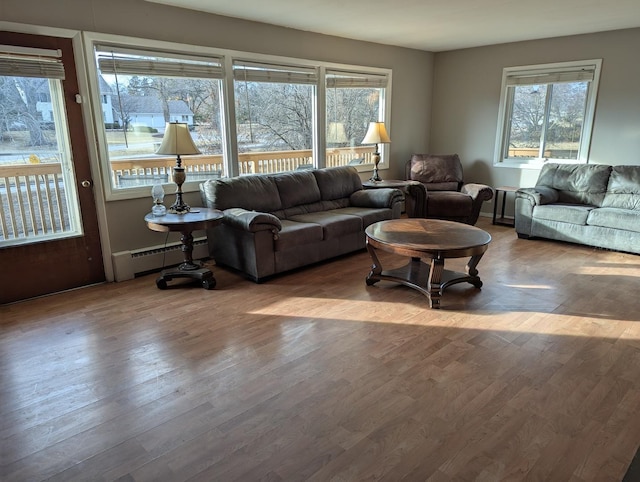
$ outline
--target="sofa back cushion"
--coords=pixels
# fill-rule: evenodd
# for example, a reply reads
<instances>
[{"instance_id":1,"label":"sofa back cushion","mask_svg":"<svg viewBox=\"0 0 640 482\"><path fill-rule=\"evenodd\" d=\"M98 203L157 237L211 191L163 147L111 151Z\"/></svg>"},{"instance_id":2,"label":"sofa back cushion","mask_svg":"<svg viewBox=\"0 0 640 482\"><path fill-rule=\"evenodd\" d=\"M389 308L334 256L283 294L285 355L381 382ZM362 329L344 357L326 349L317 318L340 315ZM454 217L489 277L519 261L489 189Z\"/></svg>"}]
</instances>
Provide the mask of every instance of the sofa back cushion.
<instances>
[{"instance_id":1,"label":"sofa back cushion","mask_svg":"<svg viewBox=\"0 0 640 482\"><path fill-rule=\"evenodd\" d=\"M428 184L427 191L440 190L448 190L457 191L463 183L463 170L461 162L457 154L443 155L419 154L413 154L408 167L408 179L417 181Z\"/></svg>"},{"instance_id":2,"label":"sofa back cushion","mask_svg":"<svg viewBox=\"0 0 640 482\"><path fill-rule=\"evenodd\" d=\"M223 210L236 207L263 212L274 212L282 209L279 191L272 176L264 175L251 175L246 176L208 180L202 184L202 190L207 199L208 206L217 209Z\"/></svg>"},{"instance_id":3,"label":"sofa back cushion","mask_svg":"<svg viewBox=\"0 0 640 482\"><path fill-rule=\"evenodd\" d=\"M543 166L536 185L549 187L558 191L558 202L563 203L585 204L597 206L601 206L607 189L611 167L607 165L585 165L549 163Z\"/></svg>"},{"instance_id":4,"label":"sofa back cushion","mask_svg":"<svg viewBox=\"0 0 640 482\"><path fill-rule=\"evenodd\" d=\"M608 187L602 205L603 207L607 207L636 210L640 210L640 166L626 166L620 165L618 166L613 166L609 179Z\"/></svg>"},{"instance_id":5,"label":"sofa back cushion","mask_svg":"<svg viewBox=\"0 0 640 482\"><path fill-rule=\"evenodd\" d=\"M273 176L278 189L282 206L285 210L292 207L319 202L321 198L320 190L315 177L311 171L292 172L278 173Z\"/></svg>"},{"instance_id":6,"label":"sofa back cushion","mask_svg":"<svg viewBox=\"0 0 640 482\"><path fill-rule=\"evenodd\" d=\"M320 169L312 171L316 179L320 192L322 201L332 201L345 198L349 198L353 192L363 189L362 182L356 169L351 166L344 166L339 167Z\"/></svg>"}]
</instances>

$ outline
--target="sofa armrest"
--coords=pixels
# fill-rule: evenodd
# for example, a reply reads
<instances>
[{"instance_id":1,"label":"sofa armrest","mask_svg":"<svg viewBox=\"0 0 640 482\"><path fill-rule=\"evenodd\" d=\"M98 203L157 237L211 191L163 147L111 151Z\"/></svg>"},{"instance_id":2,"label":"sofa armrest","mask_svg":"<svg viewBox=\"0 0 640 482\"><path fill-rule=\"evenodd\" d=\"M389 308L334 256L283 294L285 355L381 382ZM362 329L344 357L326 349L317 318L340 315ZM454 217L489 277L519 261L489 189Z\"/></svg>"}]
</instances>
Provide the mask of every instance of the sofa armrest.
<instances>
[{"instance_id":1,"label":"sofa armrest","mask_svg":"<svg viewBox=\"0 0 640 482\"><path fill-rule=\"evenodd\" d=\"M224 216L223 223L235 228L251 232L255 232L268 230L276 234L281 230L282 226L280 220L273 214L255 211L251 211L240 208L230 208L223 211Z\"/></svg>"},{"instance_id":2,"label":"sofa armrest","mask_svg":"<svg viewBox=\"0 0 640 482\"><path fill-rule=\"evenodd\" d=\"M475 200L488 201L492 199L494 194L493 189L487 185L475 183L471 183L462 185L461 192L469 195Z\"/></svg>"},{"instance_id":3,"label":"sofa armrest","mask_svg":"<svg viewBox=\"0 0 640 482\"><path fill-rule=\"evenodd\" d=\"M549 204L557 202L559 197L558 191L552 188L544 186L538 186L534 188L521 188L516 191L516 198L526 199L531 202L532 205L538 205Z\"/></svg>"},{"instance_id":4,"label":"sofa armrest","mask_svg":"<svg viewBox=\"0 0 640 482\"><path fill-rule=\"evenodd\" d=\"M382 208L392 208L395 203L403 202L404 198L404 195L401 190L393 188L381 188L377 189L364 189L356 191L350 195L350 205L357 207Z\"/></svg>"}]
</instances>

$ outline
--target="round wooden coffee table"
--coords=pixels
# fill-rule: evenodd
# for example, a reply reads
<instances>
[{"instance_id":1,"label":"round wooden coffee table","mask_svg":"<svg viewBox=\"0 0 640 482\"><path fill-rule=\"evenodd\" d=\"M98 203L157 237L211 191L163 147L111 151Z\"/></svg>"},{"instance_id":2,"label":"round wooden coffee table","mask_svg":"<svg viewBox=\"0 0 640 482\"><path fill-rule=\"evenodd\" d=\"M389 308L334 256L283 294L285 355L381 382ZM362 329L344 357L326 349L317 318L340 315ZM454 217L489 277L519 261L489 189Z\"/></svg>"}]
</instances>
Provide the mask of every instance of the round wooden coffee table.
<instances>
[{"instance_id":1,"label":"round wooden coffee table","mask_svg":"<svg viewBox=\"0 0 640 482\"><path fill-rule=\"evenodd\" d=\"M456 283L467 282L478 288L483 285L476 268L491 240L490 234L476 227L456 222L431 219L412 219L388 220L375 223L366 228L366 246L373 262L371 271L366 279L366 284L370 286L381 280L397 282L415 289L427 296L431 308L439 308L443 290L447 287ZM380 250L412 258L407 265L400 268L384 271L375 250ZM466 266L466 274L444 269L444 260L448 258L458 258L470 256L470 259ZM428 264L423 259L430 260Z\"/></svg>"}]
</instances>

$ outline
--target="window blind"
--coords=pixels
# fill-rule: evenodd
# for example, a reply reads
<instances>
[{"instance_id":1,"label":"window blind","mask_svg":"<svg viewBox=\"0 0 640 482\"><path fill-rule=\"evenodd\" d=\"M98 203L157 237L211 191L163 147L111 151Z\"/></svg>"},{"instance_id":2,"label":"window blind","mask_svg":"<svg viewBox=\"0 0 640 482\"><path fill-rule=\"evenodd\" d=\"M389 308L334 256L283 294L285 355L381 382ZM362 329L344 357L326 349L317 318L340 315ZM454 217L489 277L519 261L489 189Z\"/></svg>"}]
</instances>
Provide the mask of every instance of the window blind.
<instances>
[{"instance_id":1,"label":"window blind","mask_svg":"<svg viewBox=\"0 0 640 482\"><path fill-rule=\"evenodd\" d=\"M42 78L64 80L65 77L64 66L61 59L61 52L56 50L34 49L22 47L0 45L0 75L5 76Z\"/></svg>"},{"instance_id":2,"label":"window blind","mask_svg":"<svg viewBox=\"0 0 640 482\"><path fill-rule=\"evenodd\" d=\"M234 79L238 81L268 82L279 83L306 84L315 84L318 78L317 69L313 67L273 64L248 61L236 60L233 64Z\"/></svg>"},{"instance_id":3,"label":"window blind","mask_svg":"<svg viewBox=\"0 0 640 482\"><path fill-rule=\"evenodd\" d=\"M327 88L386 88L388 83L388 76L383 74L359 73L348 72L332 70L326 70L326 84Z\"/></svg>"},{"instance_id":4,"label":"window blind","mask_svg":"<svg viewBox=\"0 0 640 482\"><path fill-rule=\"evenodd\" d=\"M100 45L96 47L98 68L102 74L141 75L168 77L206 78L222 78L224 74L221 59L217 57L205 57L174 53L169 54L165 53L160 54L155 52Z\"/></svg>"},{"instance_id":5,"label":"window blind","mask_svg":"<svg viewBox=\"0 0 640 482\"><path fill-rule=\"evenodd\" d=\"M592 69L584 69L571 71L557 72L538 72L524 73L522 72L510 74L506 77L506 86L527 85L534 85L585 81L589 82L594 80L595 67Z\"/></svg>"}]
</instances>

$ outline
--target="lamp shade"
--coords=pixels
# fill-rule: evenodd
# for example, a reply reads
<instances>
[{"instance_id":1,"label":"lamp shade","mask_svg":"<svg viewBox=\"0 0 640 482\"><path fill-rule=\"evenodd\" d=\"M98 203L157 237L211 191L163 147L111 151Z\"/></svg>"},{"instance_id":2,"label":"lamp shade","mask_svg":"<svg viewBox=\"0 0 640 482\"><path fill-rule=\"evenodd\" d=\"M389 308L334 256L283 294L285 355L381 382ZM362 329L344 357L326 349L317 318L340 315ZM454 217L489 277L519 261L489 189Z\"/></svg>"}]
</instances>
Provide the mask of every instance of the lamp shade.
<instances>
[{"instance_id":1,"label":"lamp shade","mask_svg":"<svg viewBox=\"0 0 640 482\"><path fill-rule=\"evenodd\" d=\"M343 143L348 141L345 130L344 124L340 122L331 122L328 126L327 138L327 142L332 143Z\"/></svg>"},{"instance_id":2,"label":"lamp shade","mask_svg":"<svg viewBox=\"0 0 640 482\"><path fill-rule=\"evenodd\" d=\"M165 131L162 142L155 154L174 155L179 155L200 154L200 152L194 143L186 123L171 122L166 124Z\"/></svg>"},{"instance_id":3,"label":"lamp shade","mask_svg":"<svg viewBox=\"0 0 640 482\"><path fill-rule=\"evenodd\" d=\"M368 129L364 138L361 143L364 144L368 144L391 143L390 139L383 122L370 122Z\"/></svg>"}]
</instances>

